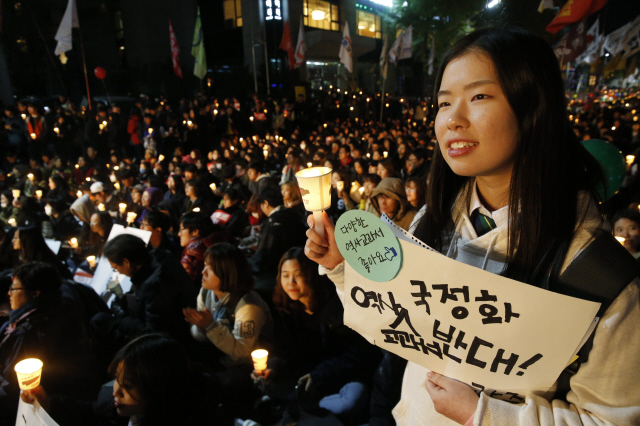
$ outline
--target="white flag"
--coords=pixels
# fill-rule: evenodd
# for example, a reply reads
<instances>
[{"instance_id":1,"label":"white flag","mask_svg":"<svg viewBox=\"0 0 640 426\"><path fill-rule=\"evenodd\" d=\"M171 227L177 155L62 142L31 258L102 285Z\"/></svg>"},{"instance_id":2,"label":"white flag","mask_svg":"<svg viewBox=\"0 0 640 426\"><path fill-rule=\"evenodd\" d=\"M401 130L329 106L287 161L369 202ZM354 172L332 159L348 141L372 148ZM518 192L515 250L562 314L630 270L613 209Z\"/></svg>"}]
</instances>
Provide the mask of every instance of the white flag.
<instances>
[{"instance_id":1,"label":"white flag","mask_svg":"<svg viewBox=\"0 0 640 426\"><path fill-rule=\"evenodd\" d=\"M386 79L387 75L388 61L387 51L388 47L388 35L389 34L385 33L384 41L383 45L379 62L380 64L381 76L382 74L383 79Z\"/></svg>"},{"instance_id":2,"label":"white flag","mask_svg":"<svg viewBox=\"0 0 640 426\"><path fill-rule=\"evenodd\" d=\"M295 58L294 65L294 69L299 67L305 63L305 55L307 47L304 38L304 28L302 19L299 26L299 34L296 46L294 57Z\"/></svg>"},{"instance_id":3,"label":"white flag","mask_svg":"<svg viewBox=\"0 0 640 426\"><path fill-rule=\"evenodd\" d=\"M604 50L608 51L612 56L615 56L623 50L622 40L627 34L627 33L631 27L632 23L630 22L609 34L605 37L600 56L604 55Z\"/></svg>"},{"instance_id":4,"label":"white flag","mask_svg":"<svg viewBox=\"0 0 640 426\"><path fill-rule=\"evenodd\" d=\"M398 51L398 60L412 58L412 26L410 26L401 34L401 40L400 47Z\"/></svg>"},{"instance_id":5,"label":"white flag","mask_svg":"<svg viewBox=\"0 0 640 426\"><path fill-rule=\"evenodd\" d=\"M389 62L395 64L397 63L398 53L400 48L401 50L401 46L402 34L399 34L396 38L389 51Z\"/></svg>"},{"instance_id":6,"label":"white flag","mask_svg":"<svg viewBox=\"0 0 640 426\"><path fill-rule=\"evenodd\" d=\"M69 0L68 4L55 37L58 42L54 54L59 55L72 49L72 28L79 28L79 22L75 0Z\"/></svg>"},{"instance_id":7,"label":"white flag","mask_svg":"<svg viewBox=\"0 0 640 426\"><path fill-rule=\"evenodd\" d=\"M345 22L343 37L339 53L340 62L343 63L349 72L352 72L353 68L352 49L352 44L348 27L348 22Z\"/></svg>"},{"instance_id":8,"label":"white flag","mask_svg":"<svg viewBox=\"0 0 640 426\"><path fill-rule=\"evenodd\" d=\"M433 35L432 39L430 53L428 63L428 75L432 75L434 68L435 45L435 38Z\"/></svg>"},{"instance_id":9,"label":"white flag","mask_svg":"<svg viewBox=\"0 0 640 426\"><path fill-rule=\"evenodd\" d=\"M623 39L621 43L623 48L625 52L624 57L625 59L636 53L640 51L640 14L632 23L627 33Z\"/></svg>"}]
</instances>

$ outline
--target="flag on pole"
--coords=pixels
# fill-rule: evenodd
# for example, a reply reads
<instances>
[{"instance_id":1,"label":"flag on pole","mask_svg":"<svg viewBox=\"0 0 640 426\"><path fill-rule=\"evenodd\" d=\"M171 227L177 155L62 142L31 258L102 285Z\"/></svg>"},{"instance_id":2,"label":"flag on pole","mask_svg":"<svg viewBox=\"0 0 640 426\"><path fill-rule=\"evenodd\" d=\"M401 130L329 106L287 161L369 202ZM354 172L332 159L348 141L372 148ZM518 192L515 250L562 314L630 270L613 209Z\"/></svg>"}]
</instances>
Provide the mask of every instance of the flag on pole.
<instances>
[{"instance_id":1,"label":"flag on pole","mask_svg":"<svg viewBox=\"0 0 640 426\"><path fill-rule=\"evenodd\" d=\"M79 22L75 0L69 0L64 14L57 32L54 39L58 41L54 54L59 55L72 49L72 28L79 28Z\"/></svg>"},{"instance_id":2,"label":"flag on pole","mask_svg":"<svg viewBox=\"0 0 640 426\"><path fill-rule=\"evenodd\" d=\"M540 4L538 8L538 12L541 13L546 9L553 9L554 7L554 5L553 0L541 0Z\"/></svg>"},{"instance_id":3,"label":"flag on pole","mask_svg":"<svg viewBox=\"0 0 640 426\"><path fill-rule=\"evenodd\" d=\"M386 32L385 35L383 45L379 62L380 64L381 76L385 79L387 78L388 60L387 49L388 51L388 35Z\"/></svg>"},{"instance_id":4,"label":"flag on pole","mask_svg":"<svg viewBox=\"0 0 640 426\"><path fill-rule=\"evenodd\" d=\"M339 53L340 62L343 63L349 72L352 72L353 67L352 50L352 44L348 27L348 22L345 22L343 37Z\"/></svg>"},{"instance_id":5,"label":"flag on pole","mask_svg":"<svg viewBox=\"0 0 640 426\"><path fill-rule=\"evenodd\" d=\"M401 49L402 33L401 33L397 35L395 40L390 49L388 54L389 56L389 62L396 64L397 62L399 52Z\"/></svg>"},{"instance_id":6,"label":"flag on pole","mask_svg":"<svg viewBox=\"0 0 640 426\"><path fill-rule=\"evenodd\" d=\"M169 20L170 40L171 51L173 64L173 68L174 72L178 77L183 78L181 68L179 61L179 55L180 51L178 43L173 29L171 20Z\"/></svg>"},{"instance_id":7,"label":"flag on pole","mask_svg":"<svg viewBox=\"0 0 640 426\"><path fill-rule=\"evenodd\" d=\"M586 17L600 10L607 2L607 0L568 0L556 16L546 28L547 31L553 34L557 33L561 29Z\"/></svg>"},{"instance_id":8,"label":"flag on pole","mask_svg":"<svg viewBox=\"0 0 640 426\"><path fill-rule=\"evenodd\" d=\"M295 60L294 59L294 54L292 42L290 32L289 22L286 20L283 33L281 41L279 48L287 52L289 65L289 70L293 69Z\"/></svg>"},{"instance_id":9,"label":"flag on pole","mask_svg":"<svg viewBox=\"0 0 640 426\"><path fill-rule=\"evenodd\" d=\"M402 33L401 38L400 46L398 52L398 60L412 58L412 26L410 26Z\"/></svg>"},{"instance_id":10,"label":"flag on pole","mask_svg":"<svg viewBox=\"0 0 640 426\"><path fill-rule=\"evenodd\" d=\"M621 42L623 50L625 51L624 56L625 59L628 58L638 52L640 52L640 14L631 24L627 33ZM634 59L634 65L635 63L635 57Z\"/></svg>"},{"instance_id":11,"label":"flag on pole","mask_svg":"<svg viewBox=\"0 0 640 426\"><path fill-rule=\"evenodd\" d=\"M204 45L200 11L199 7L198 7L195 27L191 53L195 58L194 73L198 78L203 79L207 72L206 56L205 51Z\"/></svg>"},{"instance_id":12,"label":"flag on pole","mask_svg":"<svg viewBox=\"0 0 640 426\"><path fill-rule=\"evenodd\" d=\"M434 66L435 48L435 36L432 36L430 53L428 61L428 75L432 75L434 70Z\"/></svg>"},{"instance_id":13,"label":"flag on pole","mask_svg":"<svg viewBox=\"0 0 640 426\"><path fill-rule=\"evenodd\" d=\"M294 68L298 68L305 63L305 59L306 49L307 49L304 37L304 27L302 19L301 19L299 27L299 34L298 38L294 58L295 56Z\"/></svg>"}]
</instances>

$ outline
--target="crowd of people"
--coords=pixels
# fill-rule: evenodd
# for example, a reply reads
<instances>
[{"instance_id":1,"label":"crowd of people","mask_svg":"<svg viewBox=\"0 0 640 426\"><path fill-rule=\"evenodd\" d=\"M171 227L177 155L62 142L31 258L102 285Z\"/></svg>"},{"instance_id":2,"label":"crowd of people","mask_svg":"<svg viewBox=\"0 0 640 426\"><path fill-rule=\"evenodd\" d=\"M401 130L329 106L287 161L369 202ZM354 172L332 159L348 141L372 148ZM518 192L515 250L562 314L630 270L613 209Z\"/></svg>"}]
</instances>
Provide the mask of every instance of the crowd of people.
<instances>
[{"instance_id":1,"label":"crowd of people","mask_svg":"<svg viewBox=\"0 0 640 426\"><path fill-rule=\"evenodd\" d=\"M450 56L440 72L438 84L450 85L436 100L395 98L381 106L380 95L333 89L315 95L313 100L215 98L202 94L175 104L164 98L141 97L130 105L94 105L92 109L80 109L63 97L46 104L37 100L5 107L0 203L0 285L2 325L0 336L0 424L14 424L20 391L13 368L23 358L40 358L44 363L41 386L21 395L28 403L36 399L61 424L232 424L235 419L250 417L267 424L297 420L302 411L349 425L390 425L403 416L391 410L398 404L412 405L409 375L422 376L415 366L374 346L344 325L339 254L327 250L327 242L312 231L294 173L313 165L331 167L332 203L325 216L328 228L347 210L361 209L379 216L385 214L397 225L446 253L439 231L447 227L457 191L469 190L445 173L438 119L455 101L454 80L442 71L475 50L466 46ZM578 139L606 139L640 161L639 95L632 93L594 102L574 102L557 111ZM623 189L607 203L616 235L624 237L627 251L640 258L640 219L636 161L631 161ZM552 236L544 233L515 253L516 242L504 256L518 260L506 275L529 283L557 270L533 243L548 244L566 255L568 244L555 246ZM94 258L107 260L116 276L131 278L130 292L112 285L106 298L72 279L78 271L95 272ZM481 204L503 207L484 192L483 170L464 171L453 164L454 173L477 177ZM250 353L257 348L269 349L269 363L266 372L255 372ZM149 243L128 233L109 238L114 224L149 231ZM532 267L525 254L545 264L542 269ZM524 199L513 198L509 205L515 211ZM472 121L464 114L456 110L453 119ZM478 46L498 66L490 48ZM524 107L511 104L519 119ZM384 108L385 120L378 123L379 107ZM531 229L520 223L523 239ZM54 253L51 240L63 243ZM580 155L564 149L560 155ZM574 182L570 188L588 189Z\"/></svg>"}]
</instances>

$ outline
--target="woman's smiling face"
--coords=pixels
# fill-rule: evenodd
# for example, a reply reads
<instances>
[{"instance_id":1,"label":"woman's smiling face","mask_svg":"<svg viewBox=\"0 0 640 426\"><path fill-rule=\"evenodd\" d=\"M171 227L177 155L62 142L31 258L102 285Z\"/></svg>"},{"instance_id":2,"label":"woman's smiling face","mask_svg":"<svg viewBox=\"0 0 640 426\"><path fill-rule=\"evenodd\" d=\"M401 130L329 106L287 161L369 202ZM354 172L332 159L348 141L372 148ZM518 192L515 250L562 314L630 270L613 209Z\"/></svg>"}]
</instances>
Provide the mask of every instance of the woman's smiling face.
<instances>
[{"instance_id":1,"label":"woman's smiling face","mask_svg":"<svg viewBox=\"0 0 640 426\"><path fill-rule=\"evenodd\" d=\"M439 108L435 122L435 130L441 152L446 162L457 175L481 177L498 177L510 180L514 163L519 131L517 120L499 83L497 74L489 57L481 52L472 50L449 62L444 71L438 95Z\"/></svg>"}]
</instances>

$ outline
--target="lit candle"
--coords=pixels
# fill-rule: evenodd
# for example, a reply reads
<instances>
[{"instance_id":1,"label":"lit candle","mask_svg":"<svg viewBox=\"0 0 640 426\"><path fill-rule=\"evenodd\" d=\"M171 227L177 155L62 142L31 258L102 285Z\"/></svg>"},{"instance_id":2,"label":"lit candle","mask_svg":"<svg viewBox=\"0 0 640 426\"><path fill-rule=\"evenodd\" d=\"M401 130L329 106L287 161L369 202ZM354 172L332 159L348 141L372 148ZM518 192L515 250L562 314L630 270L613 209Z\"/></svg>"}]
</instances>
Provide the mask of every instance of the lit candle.
<instances>
[{"instance_id":1,"label":"lit candle","mask_svg":"<svg viewBox=\"0 0 640 426\"><path fill-rule=\"evenodd\" d=\"M132 223L134 222L137 216L138 215L134 212L128 212L127 215L127 223L131 224Z\"/></svg>"},{"instance_id":2,"label":"lit candle","mask_svg":"<svg viewBox=\"0 0 640 426\"><path fill-rule=\"evenodd\" d=\"M268 156L268 152L266 149L265 151L264 149L263 154L265 158L266 160Z\"/></svg>"},{"instance_id":3,"label":"lit candle","mask_svg":"<svg viewBox=\"0 0 640 426\"><path fill-rule=\"evenodd\" d=\"M161 162L165 159L165 156L161 154L158 159L159 159L160 163Z\"/></svg>"},{"instance_id":4,"label":"lit candle","mask_svg":"<svg viewBox=\"0 0 640 426\"><path fill-rule=\"evenodd\" d=\"M11 218L8 220L8 224L12 227L16 227L17 224L15 218Z\"/></svg>"},{"instance_id":5,"label":"lit candle","mask_svg":"<svg viewBox=\"0 0 640 426\"><path fill-rule=\"evenodd\" d=\"M34 358L28 358L17 363L14 369L18 378L18 383L21 390L30 390L39 386L42 372L43 363L41 360Z\"/></svg>"},{"instance_id":6,"label":"lit candle","mask_svg":"<svg viewBox=\"0 0 640 426\"><path fill-rule=\"evenodd\" d=\"M196 212L200 212L200 208L198 207L196 207L191 211Z\"/></svg>"},{"instance_id":7,"label":"lit candle","mask_svg":"<svg viewBox=\"0 0 640 426\"><path fill-rule=\"evenodd\" d=\"M78 190L76 194L78 198L82 197L83 194L82 191Z\"/></svg>"},{"instance_id":8,"label":"lit candle","mask_svg":"<svg viewBox=\"0 0 640 426\"><path fill-rule=\"evenodd\" d=\"M301 170L295 174L300 188L305 209L313 213L315 225L314 227L316 231L320 236L324 237L324 227L322 223L322 212L331 206L331 177L332 169L327 167L314 167Z\"/></svg>"},{"instance_id":9,"label":"lit candle","mask_svg":"<svg viewBox=\"0 0 640 426\"><path fill-rule=\"evenodd\" d=\"M108 121L104 121L102 122L103 126L105 126L106 127L108 123L106 122Z\"/></svg>"},{"instance_id":10,"label":"lit candle","mask_svg":"<svg viewBox=\"0 0 640 426\"><path fill-rule=\"evenodd\" d=\"M214 115L217 115L218 114L218 110L216 109L214 109L213 113L214 111Z\"/></svg>"},{"instance_id":11,"label":"lit candle","mask_svg":"<svg viewBox=\"0 0 640 426\"><path fill-rule=\"evenodd\" d=\"M114 185L115 189L120 190L120 186L119 182L115 182Z\"/></svg>"},{"instance_id":12,"label":"lit candle","mask_svg":"<svg viewBox=\"0 0 640 426\"><path fill-rule=\"evenodd\" d=\"M120 214L124 214L126 210L127 206L127 204L125 203L120 203L119 206L119 210Z\"/></svg>"},{"instance_id":13,"label":"lit candle","mask_svg":"<svg viewBox=\"0 0 640 426\"><path fill-rule=\"evenodd\" d=\"M153 132L153 128L149 128L148 131L149 134L151 135Z\"/></svg>"},{"instance_id":14,"label":"lit candle","mask_svg":"<svg viewBox=\"0 0 640 426\"><path fill-rule=\"evenodd\" d=\"M327 127L327 123L324 123L323 126L325 129Z\"/></svg>"},{"instance_id":15,"label":"lit candle","mask_svg":"<svg viewBox=\"0 0 640 426\"><path fill-rule=\"evenodd\" d=\"M254 121L254 117L252 116L251 115L249 119L252 123Z\"/></svg>"},{"instance_id":16,"label":"lit candle","mask_svg":"<svg viewBox=\"0 0 640 426\"><path fill-rule=\"evenodd\" d=\"M27 115L23 113L24 114L21 114L22 119L25 120L27 116Z\"/></svg>"},{"instance_id":17,"label":"lit candle","mask_svg":"<svg viewBox=\"0 0 640 426\"><path fill-rule=\"evenodd\" d=\"M89 178L88 176L86 179L87 182L90 182L91 180L90 176Z\"/></svg>"},{"instance_id":18,"label":"lit candle","mask_svg":"<svg viewBox=\"0 0 640 426\"><path fill-rule=\"evenodd\" d=\"M625 239L624 237L617 236L615 237L617 241L624 245Z\"/></svg>"},{"instance_id":19,"label":"lit candle","mask_svg":"<svg viewBox=\"0 0 640 426\"><path fill-rule=\"evenodd\" d=\"M99 125L99 129L102 130L104 129L104 126L101 122Z\"/></svg>"},{"instance_id":20,"label":"lit candle","mask_svg":"<svg viewBox=\"0 0 640 426\"><path fill-rule=\"evenodd\" d=\"M386 158L388 157L388 152L386 151L383 152L383 157Z\"/></svg>"},{"instance_id":21,"label":"lit candle","mask_svg":"<svg viewBox=\"0 0 640 426\"><path fill-rule=\"evenodd\" d=\"M263 349L257 349L259 350L254 350L251 354L254 366L254 370L261 373L267 369L268 351Z\"/></svg>"},{"instance_id":22,"label":"lit candle","mask_svg":"<svg viewBox=\"0 0 640 426\"><path fill-rule=\"evenodd\" d=\"M75 167L77 169L79 169L79 164L76 164Z\"/></svg>"},{"instance_id":23,"label":"lit candle","mask_svg":"<svg viewBox=\"0 0 640 426\"><path fill-rule=\"evenodd\" d=\"M77 238L72 238L69 242L70 247L74 248L74 249L78 247L78 242Z\"/></svg>"},{"instance_id":24,"label":"lit candle","mask_svg":"<svg viewBox=\"0 0 640 426\"><path fill-rule=\"evenodd\" d=\"M58 127L55 127L54 130L55 133L58 134L59 134L60 131Z\"/></svg>"},{"instance_id":25,"label":"lit candle","mask_svg":"<svg viewBox=\"0 0 640 426\"><path fill-rule=\"evenodd\" d=\"M119 166L114 166L114 170L117 171L119 170Z\"/></svg>"},{"instance_id":26,"label":"lit candle","mask_svg":"<svg viewBox=\"0 0 640 426\"><path fill-rule=\"evenodd\" d=\"M103 203L100 203L98 206L98 210L101 211L105 211L105 207Z\"/></svg>"},{"instance_id":27,"label":"lit candle","mask_svg":"<svg viewBox=\"0 0 640 426\"><path fill-rule=\"evenodd\" d=\"M344 190L344 181L340 181L336 182L336 189L340 192Z\"/></svg>"},{"instance_id":28,"label":"lit candle","mask_svg":"<svg viewBox=\"0 0 640 426\"><path fill-rule=\"evenodd\" d=\"M36 133L32 133L30 134L31 138L35 140L37 136Z\"/></svg>"},{"instance_id":29,"label":"lit candle","mask_svg":"<svg viewBox=\"0 0 640 426\"><path fill-rule=\"evenodd\" d=\"M34 175L31 173L30 172L27 176L29 180L33 180L34 179Z\"/></svg>"},{"instance_id":30,"label":"lit candle","mask_svg":"<svg viewBox=\"0 0 640 426\"><path fill-rule=\"evenodd\" d=\"M364 187L360 187L358 191L359 191L361 195L363 194L365 189Z\"/></svg>"},{"instance_id":31,"label":"lit candle","mask_svg":"<svg viewBox=\"0 0 640 426\"><path fill-rule=\"evenodd\" d=\"M635 156L633 155L627 155L626 158L627 165L629 165L633 164L634 160L635 160Z\"/></svg>"},{"instance_id":32,"label":"lit candle","mask_svg":"<svg viewBox=\"0 0 640 426\"><path fill-rule=\"evenodd\" d=\"M21 191L18 189L13 189L12 192L13 198L17 199L18 198L20 197Z\"/></svg>"},{"instance_id":33,"label":"lit candle","mask_svg":"<svg viewBox=\"0 0 640 426\"><path fill-rule=\"evenodd\" d=\"M96 256L88 256L87 259L86 259L89 264L91 268L94 268L96 263Z\"/></svg>"},{"instance_id":34,"label":"lit candle","mask_svg":"<svg viewBox=\"0 0 640 426\"><path fill-rule=\"evenodd\" d=\"M367 158L370 158L370 153L368 153L366 154Z\"/></svg>"},{"instance_id":35,"label":"lit candle","mask_svg":"<svg viewBox=\"0 0 640 426\"><path fill-rule=\"evenodd\" d=\"M36 190L36 196L39 201L40 201L41 198L43 194L43 191L41 190Z\"/></svg>"},{"instance_id":36,"label":"lit candle","mask_svg":"<svg viewBox=\"0 0 640 426\"><path fill-rule=\"evenodd\" d=\"M215 183L211 183L213 184L210 184L210 189L215 192L217 188L217 187Z\"/></svg>"},{"instance_id":37,"label":"lit candle","mask_svg":"<svg viewBox=\"0 0 640 426\"><path fill-rule=\"evenodd\" d=\"M312 162L308 162L307 165L308 168L311 168L312 166Z\"/></svg>"}]
</instances>

